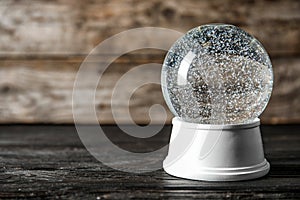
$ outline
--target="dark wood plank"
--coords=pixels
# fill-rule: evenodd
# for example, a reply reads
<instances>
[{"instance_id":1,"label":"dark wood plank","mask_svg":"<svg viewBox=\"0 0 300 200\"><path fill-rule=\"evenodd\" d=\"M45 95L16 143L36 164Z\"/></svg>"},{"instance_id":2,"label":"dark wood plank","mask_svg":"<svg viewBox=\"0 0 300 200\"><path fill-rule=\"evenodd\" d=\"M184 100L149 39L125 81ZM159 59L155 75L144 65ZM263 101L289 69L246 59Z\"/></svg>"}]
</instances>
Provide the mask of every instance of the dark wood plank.
<instances>
[{"instance_id":1,"label":"dark wood plank","mask_svg":"<svg viewBox=\"0 0 300 200\"><path fill-rule=\"evenodd\" d=\"M162 170L152 172L144 174L131 174L114 170L103 165L90 155L82 145L73 126L53 126L41 125L37 126L11 125L1 125L0 130L0 159L1 163L0 172L0 199L7 198L11 199L20 198L36 198L107 199L120 199L139 198L160 199L164 198L177 199L186 199L190 198L205 199L230 198L249 199L263 198L270 199L299 199L300 191L300 125L262 126L263 137L266 156L271 164L271 171L267 176L256 180L237 182L215 183L185 180L169 176ZM104 126L105 130L117 143L129 148L130 147L140 148L140 143L133 142L127 137L115 126ZM154 145L167 143L171 126L166 126L161 137L148 141L148 145L141 147L150 149ZM127 160L129 165L133 161Z\"/></svg>"}]
</instances>

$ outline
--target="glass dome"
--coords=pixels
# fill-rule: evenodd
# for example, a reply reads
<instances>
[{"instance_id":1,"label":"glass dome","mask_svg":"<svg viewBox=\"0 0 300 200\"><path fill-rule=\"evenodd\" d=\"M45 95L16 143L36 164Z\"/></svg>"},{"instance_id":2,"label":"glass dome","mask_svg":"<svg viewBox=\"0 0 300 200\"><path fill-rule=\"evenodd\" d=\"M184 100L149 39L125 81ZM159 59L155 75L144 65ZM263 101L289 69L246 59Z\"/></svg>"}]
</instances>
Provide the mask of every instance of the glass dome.
<instances>
[{"instance_id":1,"label":"glass dome","mask_svg":"<svg viewBox=\"0 0 300 200\"><path fill-rule=\"evenodd\" d=\"M182 37L176 41L167 54L163 64L161 80L163 94L167 104L173 114L185 121L189 122L205 124L238 124L251 122L261 114L265 108L269 100L272 91L273 79L272 64L266 51L258 40L239 28L232 25L222 24L210 24L197 27L189 31Z\"/></svg>"}]
</instances>

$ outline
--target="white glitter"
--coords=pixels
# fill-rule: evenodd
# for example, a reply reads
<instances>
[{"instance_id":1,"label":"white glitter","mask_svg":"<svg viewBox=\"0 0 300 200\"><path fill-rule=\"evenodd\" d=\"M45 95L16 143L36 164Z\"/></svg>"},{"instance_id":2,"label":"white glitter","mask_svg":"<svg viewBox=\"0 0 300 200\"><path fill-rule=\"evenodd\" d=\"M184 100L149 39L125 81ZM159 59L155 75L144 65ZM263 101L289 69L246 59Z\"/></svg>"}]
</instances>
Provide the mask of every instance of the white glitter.
<instances>
[{"instance_id":1,"label":"white glitter","mask_svg":"<svg viewBox=\"0 0 300 200\"><path fill-rule=\"evenodd\" d=\"M234 124L250 122L260 115L265 108L269 100L271 94L273 82L273 77L272 66L268 55L261 44L253 37L244 31L232 25L218 24L211 24L198 27L191 30L176 42L171 48L166 56L163 66L162 73L162 90L168 106L175 116L181 117L184 121L206 124Z\"/></svg>"}]
</instances>

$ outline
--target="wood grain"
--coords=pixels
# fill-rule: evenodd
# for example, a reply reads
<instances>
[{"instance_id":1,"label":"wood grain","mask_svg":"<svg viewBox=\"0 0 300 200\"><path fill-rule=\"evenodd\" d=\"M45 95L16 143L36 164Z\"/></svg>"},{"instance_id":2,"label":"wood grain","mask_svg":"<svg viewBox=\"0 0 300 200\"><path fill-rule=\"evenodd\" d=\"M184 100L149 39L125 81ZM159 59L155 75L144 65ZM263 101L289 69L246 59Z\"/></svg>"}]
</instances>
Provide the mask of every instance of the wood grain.
<instances>
[{"instance_id":1,"label":"wood grain","mask_svg":"<svg viewBox=\"0 0 300 200\"><path fill-rule=\"evenodd\" d=\"M178 1L174 0L165 1L157 0L148 1L130 0L85 0L58 0L54 1L42 0L31 0L25 1L7 0L0 3L0 123L73 123L71 104L72 90L75 76L78 69L85 56L100 42L115 34L128 29L147 26L164 27L184 32L198 25L217 22L233 24L239 26L255 36L263 43L273 60L275 76L275 83L273 95L269 105L262 116L262 122L267 123L300 123L300 99L299 95L300 83L300 63L299 59L300 51L300 0L249 0L245 1L225 0L205 0L201 1L193 0ZM151 62L162 62L164 53L153 50L143 52L133 53L117 60L108 70L102 80L103 85L97 89L96 98L96 108L99 121L103 123L114 123L111 111L110 102L112 91L117 80L127 71L135 66ZM150 106L154 103L165 105L160 90L159 86L149 85L137 90L130 102L130 114L137 123L149 123L148 111ZM83 102L80 108L82 114L81 123L87 123L91 121L86 114L86 106ZM118 107L124 123L128 123L124 105ZM149 44L153 42L152 37L146 37L144 43ZM89 86L81 89L83 94L90 90ZM168 123L172 116L167 108ZM101 58L108 55L99 55L99 60L94 60L101 63ZM151 78L151 73L144 75ZM145 99L145 95L150 98Z\"/></svg>"},{"instance_id":2,"label":"wood grain","mask_svg":"<svg viewBox=\"0 0 300 200\"><path fill-rule=\"evenodd\" d=\"M92 157L84 147L78 137L74 126L1 126L0 128L0 159L1 163L0 174L0 199L7 199L98 199L226 199L297 199L300 194L300 173L299 169L300 161L300 144L299 126L292 125L288 126L262 126L263 137L266 157L272 166L268 175L260 179L236 182L210 182L194 181L176 178L168 175L162 170L141 174L133 174L117 171L106 166ZM158 145L166 145L169 139L170 125L164 128L160 138L136 142L127 137L123 137L124 133L115 126L103 126L104 131L115 139L116 144L121 145L127 150L140 148L149 150ZM123 165L130 166L136 161L129 160ZM104 152L110 152L110 149L103 149ZM160 157L157 162L162 162Z\"/></svg>"},{"instance_id":3,"label":"wood grain","mask_svg":"<svg viewBox=\"0 0 300 200\"><path fill-rule=\"evenodd\" d=\"M4 54L10 53L29 54L86 54L98 43L115 34L131 28L149 26L162 27L174 29L184 33L194 27L209 23L229 23L239 26L257 37L265 46L271 55L299 55L300 33L298 26L300 22L300 2L296 0L278 0L274 1L260 0L237 1L233 0L206 0L202 1L192 0L179 1L173 0L165 1L155 0L151 1L125 0L96 1L92 0L58 0L54 1L42 0L31 0L25 1L7 0L0 3L0 52ZM147 38L147 42L151 42L151 38Z\"/></svg>"},{"instance_id":4,"label":"wood grain","mask_svg":"<svg viewBox=\"0 0 300 200\"><path fill-rule=\"evenodd\" d=\"M21 59L1 59L0 64L0 123L73 123L72 106L72 93L75 77L83 57L71 57L68 59L57 57L52 57L48 59L41 59L29 60L25 58ZM296 123L300 121L300 92L300 80L298 74L300 74L300 59L296 58L275 58L273 60L275 81L273 94L269 104L262 116L263 123ZM113 117L111 111L111 99L113 90L117 81L121 78L123 74L137 66L149 62L148 59L144 59L133 54L128 54L116 60L105 72L96 91L96 101L95 108L97 112L98 118L101 123L114 123ZM159 85L150 84L139 89L135 92L130 100L130 107L131 116L136 123L149 123L148 109L154 104L161 104L166 108L168 115L168 122L170 122L172 115L168 110L164 102ZM84 94L92 89L92 85L86 85L81 89L83 102L78 106L82 117L78 120L83 123L88 123L92 121L87 114L87 103L84 99ZM123 117L123 123L128 123L128 116L125 114L127 109L126 99L120 99L117 101L122 103L117 108ZM161 67L155 67L143 75L148 79L159 79ZM152 62L162 63L163 54L152 57ZM94 61L101 64L101 59ZM126 84L131 85L131 80ZM156 123L162 123L160 120Z\"/></svg>"}]
</instances>

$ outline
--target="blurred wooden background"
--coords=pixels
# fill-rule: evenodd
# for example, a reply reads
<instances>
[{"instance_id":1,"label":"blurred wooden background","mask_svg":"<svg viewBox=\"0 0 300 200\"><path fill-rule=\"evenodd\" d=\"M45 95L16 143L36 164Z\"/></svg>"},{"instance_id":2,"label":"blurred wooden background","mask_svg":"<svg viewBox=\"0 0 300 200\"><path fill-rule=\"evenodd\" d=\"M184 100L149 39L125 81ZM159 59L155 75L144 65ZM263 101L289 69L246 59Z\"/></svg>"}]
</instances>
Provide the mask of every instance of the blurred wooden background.
<instances>
[{"instance_id":1,"label":"blurred wooden background","mask_svg":"<svg viewBox=\"0 0 300 200\"><path fill-rule=\"evenodd\" d=\"M166 1L158 0L149 1L129 0L27 0L20 1L14 0L2 0L0 6L0 123L73 123L72 108L72 91L75 75L81 63L85 57L98 43L115 34L131 28L148 26L163 27L185 32L194 27L202 24L218 22L237 25L255 36L261 41L270 54L274 68L275 82L272 99L262 117L263 123L300 123L300 28L300 0L248 0L244 1L230 0L188 0L180 1L170 0ZM114 85L124 72L138 65L153 62L161 63L166 52L151 50L144 50L130 53L119 58L110 66L104 77L105 86L98 88L96 102L97 113L101 123L114 123L110 108L110 98ZM159 85L149 85L138 90L134 95L130 104L130 111L134 120L139 123L148 123L148 108L153 104L164 104ZM85 105L82 105L82 122L88 123L89 119L84 115ZM168 112L168 120L173 116ZM90 88L83 88L83 95L85 90Z\"/></svg>"}]
</instances>

